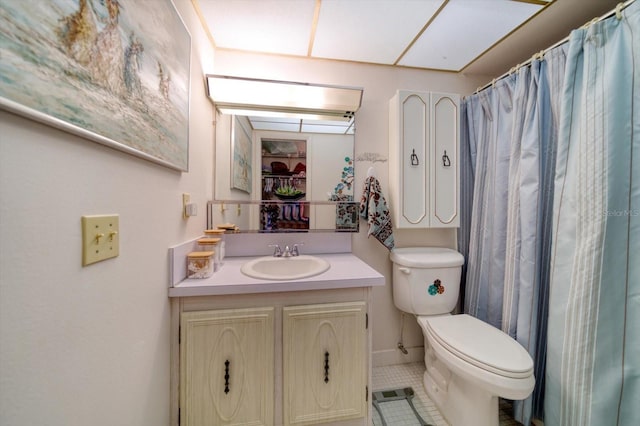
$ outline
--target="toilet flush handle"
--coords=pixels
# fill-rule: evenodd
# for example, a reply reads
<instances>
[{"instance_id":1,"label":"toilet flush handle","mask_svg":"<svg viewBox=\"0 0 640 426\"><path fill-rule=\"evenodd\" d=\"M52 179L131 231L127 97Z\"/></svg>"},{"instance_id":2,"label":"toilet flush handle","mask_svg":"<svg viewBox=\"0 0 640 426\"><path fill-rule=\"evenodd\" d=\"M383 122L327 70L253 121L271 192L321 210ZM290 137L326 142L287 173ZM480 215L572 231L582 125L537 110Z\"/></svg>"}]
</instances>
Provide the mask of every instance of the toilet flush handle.
<instances>
[{"instance_id":1,"label":"toilet flush handle","mask_svg":"<svg viewBox=\"0 0 640 426\"><path fill-rule=\"evenodd\" d=\"M409 273L410 275L411 271L409 268L403 267L399 267L398 270L403 273L408 275Z\"/></svg>"}]
</instances>

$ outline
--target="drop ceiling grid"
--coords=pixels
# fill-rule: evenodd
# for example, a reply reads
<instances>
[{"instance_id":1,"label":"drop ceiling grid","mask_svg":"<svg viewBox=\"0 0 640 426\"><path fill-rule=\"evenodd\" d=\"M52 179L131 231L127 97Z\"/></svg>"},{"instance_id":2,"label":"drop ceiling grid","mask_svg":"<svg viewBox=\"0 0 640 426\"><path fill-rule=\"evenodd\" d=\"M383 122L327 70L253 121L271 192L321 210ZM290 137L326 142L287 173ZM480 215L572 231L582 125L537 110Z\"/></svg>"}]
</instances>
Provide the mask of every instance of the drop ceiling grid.
<instances>
[{"instance_id":1,"label":"drop ceiling grid","mask_svg":"<svg viewBox=\"0 0 640 426\"><path fill-rule=\"evenodd\" d=\"M324 0L321 5L320 14L312 53L313 57L347 60L374 63L391 64L411 42L442 4L445 0L429 0L417 1L413 0L379 1L364 0L330 1Z\"/></svg>"},{"instance_id":2,"label":"drop ceiling grid","mask_svg":"<svg viewBox=\"0 0 640 426\"><path fill-rule=\"evenodd\" d=\"M535 0L191 0L199 7L217 48L253 52L392 65L400 57L396 65L419 68L460 71L504 37L543 8L544 2ZM319 4L319 16L314 23L314 12ZM440 13L430 22L431 18L441 8ZM424 33L420 33L429 21Z\"/></svg>"},{"instance_id":3,"label":"drop ceiling grid","mask_svg":"<svg viewBox=\"0 0 640 426\"><path fill-rule=\"evenodd\" d=\"M399 65L423 68L440 69L455 71L459 70L472 61L504 36L542 9L542 6L508 0L468 0L466 1L450 1L438 16L415 43L399 61Z\"/></svg>"}]
</instances>

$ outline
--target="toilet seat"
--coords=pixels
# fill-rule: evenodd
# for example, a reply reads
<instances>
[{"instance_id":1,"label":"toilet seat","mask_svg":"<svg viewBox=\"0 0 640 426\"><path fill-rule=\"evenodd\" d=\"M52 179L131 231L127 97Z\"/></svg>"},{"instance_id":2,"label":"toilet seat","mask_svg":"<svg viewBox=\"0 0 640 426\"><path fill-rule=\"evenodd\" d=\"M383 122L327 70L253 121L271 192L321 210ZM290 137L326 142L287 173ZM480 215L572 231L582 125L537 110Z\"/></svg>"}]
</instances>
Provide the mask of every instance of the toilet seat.
<instances>
[{"instance_id":1,"label":"toilet seat","mask_svg":"<svg viewBox=\"0 0 640 426\"><path fill-rule=\"evenodd\" d=\"M533 373L533 362L527 351L518 343L500 330L480 320L465 314L457 315L430 317L418 317L418 321L423 329L446 350L455 356L483 370L508 378L521 379L530 377Z\"/></svg>"}]
</instances>

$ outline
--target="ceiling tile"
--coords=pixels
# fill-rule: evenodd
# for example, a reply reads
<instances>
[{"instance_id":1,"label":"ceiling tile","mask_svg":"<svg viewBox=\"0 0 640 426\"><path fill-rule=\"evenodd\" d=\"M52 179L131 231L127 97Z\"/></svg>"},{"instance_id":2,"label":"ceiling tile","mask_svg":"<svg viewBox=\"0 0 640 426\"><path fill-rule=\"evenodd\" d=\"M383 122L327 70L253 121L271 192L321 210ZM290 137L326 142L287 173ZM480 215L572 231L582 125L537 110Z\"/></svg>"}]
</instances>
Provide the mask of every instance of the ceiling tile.
<instances>
[{"instance_id":1,"label":"ceiling tile","mask_svg":"<svg viewBox=\"0 0 640 426\"><path fill-rule=\"evenodd\" d=\"M272 130L286 132L300 132L300 120L292 119L284 119L280 120L276 119L266 119L259 117L249 117L249 121L251 122L251 126L255 130Z\"/></svg>"},{"instance_id":2,"label":"ceiling tile","mask_svg":"<svg viewBox=\"0 0 640 426\"><path fill-rule=\"evenodd\" d=\"M315 0L264 0L260 1L248 0L199 0L199 5L203 15L207 17L208 26L217 47L251 51L293 55L307 55L315 7Z\"/></svg>"},{"instance_id":3,"label":"ceiling tile","mask_svg":"<svg viewBox=\"0 0 640 426\"><path fill-rule=\"evenodd\" d=\"M325 0L322 3L312 52L312 56L327 58L366 62L392 64L400 55L442 4L444 0L353 0L347 1Z\"/></svg>"},{"instance_id":4,"label":"ceiling tile","mask_svg":"<svg viewBox=\"0 0 640 426\"><path fill-rule=\"evenodd\" d=\"M302 132L309 133L335 134L348 134L348 127L332 126L325 125L307 124L303 124L301 130Z\"/></svg>"},{"instance_id":5,"label":"ceiling tile","mask_svg":"<svg viewBox=\"0 0 640 426\"><path fill-rule=\"evenodd\" d=\"M511 0L451 0L434 21L399 62L400 65L417 67L458 71L516 27L540 10L543 6Z\"/></svg>"}]
</instances>

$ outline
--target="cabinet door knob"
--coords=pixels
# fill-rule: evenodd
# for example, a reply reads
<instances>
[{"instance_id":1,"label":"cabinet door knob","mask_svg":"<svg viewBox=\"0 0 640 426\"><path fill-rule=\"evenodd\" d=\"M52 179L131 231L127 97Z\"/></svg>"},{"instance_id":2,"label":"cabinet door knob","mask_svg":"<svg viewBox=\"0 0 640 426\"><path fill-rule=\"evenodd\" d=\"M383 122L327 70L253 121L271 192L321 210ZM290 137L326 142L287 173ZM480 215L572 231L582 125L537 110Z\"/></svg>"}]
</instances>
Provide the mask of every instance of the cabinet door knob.
<instances>
[{"instance_id":1,"label":"cabinet door knob","mask_svg":"<svg viewBox=\"0 0 640 426\"><path fill-rule=\"evenodd\" d=\"M324 378L324 382L327 383L329 382L329 351L325 352L324 373L325 377Z\"/></svg>"},{"instance_id":2,"label":"cabinet door knob","mask_svg":"<svg viewBox=\"0 0 640 426\"><path fill-rule=\"evenodd\" d=\"M225 386L224 390L225 394L228 394L230 390L229 387L229 380L230 376L229 373L229 369L230 361L228 360L226 360L224 364L225 364L225 377L224 375L225 381Z\"/></svg>"}]
</instances>

